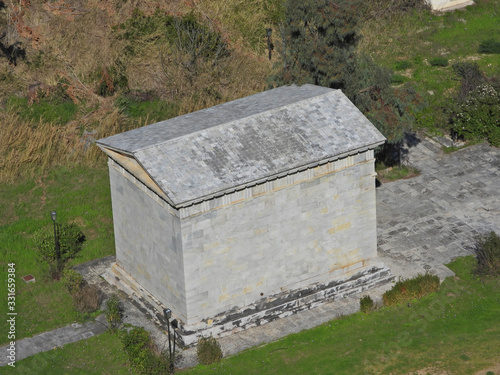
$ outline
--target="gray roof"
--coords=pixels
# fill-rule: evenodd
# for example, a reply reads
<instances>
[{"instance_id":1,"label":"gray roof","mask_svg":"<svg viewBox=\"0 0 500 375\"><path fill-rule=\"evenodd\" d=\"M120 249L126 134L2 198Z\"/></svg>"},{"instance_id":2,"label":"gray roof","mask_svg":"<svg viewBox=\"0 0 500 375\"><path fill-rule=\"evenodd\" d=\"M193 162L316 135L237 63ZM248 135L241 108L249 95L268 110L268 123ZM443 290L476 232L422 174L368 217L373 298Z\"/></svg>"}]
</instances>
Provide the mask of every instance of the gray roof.
<instances>
[{"instance_id":1,"label":"gray roof","mask_svg":"<svg viewBox=\"0 0 500 375\"><path fill-rule=\"evenodd\" d=\"M174 205L183 205L216 196L291 172L371 148L383 143L386 139L349 100L341 91L310 85L299 86L285 86L123 133L102 139L97 142L99 146L129 155L139 163L168 197Z\"/></svg>"}]
</instances>

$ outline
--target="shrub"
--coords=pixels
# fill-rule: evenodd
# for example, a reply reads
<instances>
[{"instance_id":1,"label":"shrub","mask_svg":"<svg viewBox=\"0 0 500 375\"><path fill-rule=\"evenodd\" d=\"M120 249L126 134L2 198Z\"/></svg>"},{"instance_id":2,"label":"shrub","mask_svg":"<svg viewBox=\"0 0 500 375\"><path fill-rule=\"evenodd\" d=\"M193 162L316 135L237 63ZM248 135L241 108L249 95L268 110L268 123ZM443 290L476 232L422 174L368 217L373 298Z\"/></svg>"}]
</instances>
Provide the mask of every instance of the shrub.
<instances>
[{"instance_id":1,"label":"shrub","mask_svg":"<svg viewBox=\"0 0 500 375\"><path fill-rule=\"evenodd\" d=\"M482 41L479 46L478 51L479 53L496 54L500 54L500 41L498 41L494 39L489 39Z\"/></svg>"},{"instance_id":2,"label":"shrub","mask_svg":"<svg viewBox=\"0 0 500 375\"><path fill-rule=\"evenodd\" d=\"M211 336L209 337L202 337L198 338L197 353L198 362L204 365L208 365L221 360L222 356L222 351L220 345L216 339Z\"/></svg>"},{"instance_id":3,"label":"shrub","mask_svg":"<svg viewBox=\"0 0 500 375\"><path fill-rule=\"evenodd\" d=\"M395 85L399 85L404 83L406 81L405 77L399 74L393 74L391 78L391 84Z\"/></svg>"},{"instance_id":4,"label":"shrub","mask_svg":"<svg viewBox=\"0 0 500 375\"><path fill-rule=\"evenodd\" d=\"M430 65L433 66L438 66L445 67L449 65L448 59L443 57L438 57L430 60L429 61Z\"/></svg>"},{"instance_id":5,"label":"shrub","mask_svg":"<svg viewBox=\"0 0 500 375\"><path fill-rule=\"evenodd\" d=\"M101 295L100 291L97 286L93 285L85 285L74 293L72 296L73 298L73 304L75 308L78 312L85 313L90 313L96 311L100 305Z\"/></svg>"},{"instance_id":6,"label":"shrub","mask_svg":"<svg viewBox=\"0 0 500 375\"><path fill-rule=\"evenodd\" d=\"M366 314L367 314L374 310L374 302L370 296L363 296L360 300L360 311Z\"/></svg>"},{"instance_id":7,"label":"shrub","mask_svg":"<svg viewBox=\"0 0 500 375\"><path fill-rule=\"evenodd\" d=\"M56 230L58 234L59 252L59 259L57 259L57 253L55 248L54 235L52 231L42 230L37 231L34 236L34 242L40 258L48 264L51 275L53 279L59 279L64 268L67 262L82 250L82 247L86 237L76 224L56 223Z\"/></svg>"},{"instance_id":8,"label":"shrub","mask_svg":"<svg viewBox=\"0 0 500 375\"><path fill-rule=\"evenodd\" d=\"M184 52L189 57L185 60L179 61L181 65L190 70L196 70L197 60L211 60L215 64L219 59L229 56L230 52L226 41L214 25L210 24L206 25L198 21L193 12L182 16L173 16L164 14L158 11L151 15L147 16L139 10L134 10L131 17L116 28L121 31L120 37L131 42L125 49L126 53L131 54L136 54L136 45L139 45L138 41L143 41L142 44L149 43L166 43L180 51Z\"/></svg>"},{"instance_id":9,"label":"shrub","mask_svg":"<svg viewBox=\"0 0 500 375\"><path fill-rule=\"evenodd\" d=\"M425 295L438 290L440 283L439 276L428 274L423 275L419 274L416 277L397 282L392 289L384 293L383 298L384 304L388 306L406 302L416 298L419 298Z\"/></svg>"},{"instance_id":10,"label":"shrub","mask_svg":"<svg viewBox=\"0 0 500 375\"><path fill-rule=\"evenodd\" d=\"M84 286L85 282L81 274L76 271L73 269L67 269L63 271L62 276L62 280L63 282L66 286L70 294L73 295L77 292Z\"/></svg>"},{"instance_id":11,"label":"shrub","mask_svg":"<svg viewBox=\"0 0 500 375\"><path fill-rule=\"evenodd\" d=\"M92 78L97 81L97 86L96 93L101 96L106 97L114 94L119 89L123 90L127 89L128 85L128 79L125 73L125 68L122 63L117 62L115 66L107 67L103 67L99 69L94 73Z\"/></svg>"},{"instance_id":12,"label":"shrub","mask_svg":"<svg viewBox=\"0 0 500 375\"><path fill-rule=\"evenodd\" d=\"M477 87L483 83L484 78L481 72L477 63L465 62L457 62L452 65L453 71L458 75L461 80L460 89L458 98L459 102L465 101L470 92L474 91Z\"/></svg>"},{"instance_id":13,"label":"shrub","mask_svg":"<svg viewBox=\"0 0 500 375\"><path fill-rule=\"evenodd\" d=\"M500 275L500 237L494 232L492 231L484 235L477 237L475 247L475 251L477 259L477 263L476 273L481 275L498 276Z\"/></svg>"},{"instance_id":14,"label":"shrub","mask_svg":"<svg viewBox=\"0 0 500 375\"><path fill-rule=\"evenodd\" d=\"M495 146L500 146L499 132L500 126L500 94L490 85L484 84L479 86L468 95L466 100L458 107L458 112L453 121L452 130L459 136L467 140L477 140L488 139L491 144Z\"/></svg>"},{"instance_id":15,"label":"shrub","mask_svg":"<svg viewBox=\"0 0 500 375\"><path fill-rule=\"evenodd\" d=\"M177 116L179 111L178 106L174 103L163 101L155 97L152 93L135 91L129 91L129 92L119 97L115 103L123 114L131 118L148 118L148 120L153 122L165 120Z\"/></svg>"},{"instance_id":16,"label":"shrub","mask_svg":"<svg viewBox=\"0 0 500 375\"><path fill-rule=\"evenodd\" d=\"M110 333L114 333L120 325L122 320L123 314L123 309L121 305L120 301L117 295L113 294L106 303L106 320L109 325Z\"/></svg>"},{"instance_id":17,"label":"shrub","mask_svg":"<svg viewBox=\"0 0 500 375\"><path fill-rule=\"evenodd\" d=\"M155 347L147 331L141 327L134 327L134 328L122 336L122 343L130 363L135 373L142 375L159 375L171 373L171 370L169 358L164 354L155 355Z\"/></svg>"},{"instance_id":18,"label":"shrub","mask_svg":"<svg viewBox=\"0 0 500 375\"><path fill-rule=\"evenodd\" d=\"M405 70L412 67L412 63L410 61L404 60L403 61L399 61L395 63L395 70L399 71L401 70Z\"/></svg>"}]
</instances>

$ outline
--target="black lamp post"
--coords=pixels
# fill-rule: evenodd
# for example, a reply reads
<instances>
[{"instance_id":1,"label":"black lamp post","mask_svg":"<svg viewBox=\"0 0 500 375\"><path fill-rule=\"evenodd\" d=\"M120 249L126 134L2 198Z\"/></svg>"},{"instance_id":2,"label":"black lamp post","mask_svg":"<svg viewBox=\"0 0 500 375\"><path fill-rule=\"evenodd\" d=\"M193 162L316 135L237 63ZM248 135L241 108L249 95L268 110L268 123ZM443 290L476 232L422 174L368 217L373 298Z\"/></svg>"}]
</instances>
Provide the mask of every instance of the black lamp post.
<instances>
[{"instance_id":1,"label":"black lamp post","mask_svg":"<svg viewBox=\"0 0 500 375\"><path fill-rule=\"evenodd\" d=\"M171 323L173 330L173 349L170 364L170 370L173 375L174 372L175 352L176 338L176 330L178 327L178 322L175 318Z\"/></svg>"},{"instance_id":2,"label":"black lamp post","mask_svg":"<svg viewBox=\"0 0 500 375\"><path fill-rule=\"evenodd\" d=\"M171 337L170 326L171 310L167 308L163 310L165 319L167 320L168 337L169 343L169 359L170 373L174 373L175 348L175 329L178 327L177 320L174 319L171 324L172 324L174 334L173 339L173 351L172 348L172 342Z\"/></svg>"},{"instance_id":3,"label":"black lamp post","mask_svg":"<svg viewBox=\"0 0 500 375\"><path fill-rule=\"evenodd\" d=\"M50 215L51 215L51 218L54 224L54 229L55 247L56 259L57 267L58 272L60 268L60 251L59 242L57 234L57 229L56 225L57 213L56 211L52 211Z\"/></svg>"}]
</instances>

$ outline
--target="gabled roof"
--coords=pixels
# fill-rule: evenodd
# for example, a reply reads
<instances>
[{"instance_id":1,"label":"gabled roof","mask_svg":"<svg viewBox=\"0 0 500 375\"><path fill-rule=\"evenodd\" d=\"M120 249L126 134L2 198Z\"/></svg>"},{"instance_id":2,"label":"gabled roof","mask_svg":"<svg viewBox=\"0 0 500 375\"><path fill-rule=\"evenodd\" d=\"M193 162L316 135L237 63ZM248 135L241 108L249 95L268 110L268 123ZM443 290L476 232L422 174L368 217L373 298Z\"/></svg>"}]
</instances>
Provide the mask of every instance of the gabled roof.
<instances>
[{"instance_id":1,"label":"gabled roof","mask_svg":"<svg viewBox=\"0 0 500 375\"><path fill-rule=\"evenodd\" d=\"M310 85L299 86L285 86L109 137L100 140L96 143L113 159L126 168L125 164L132 166L130 172L158 192L174 206L183 206L217 196L287 174L372 148L384 143L384 137L341 91Z\"/></svg>"}]
</instances>

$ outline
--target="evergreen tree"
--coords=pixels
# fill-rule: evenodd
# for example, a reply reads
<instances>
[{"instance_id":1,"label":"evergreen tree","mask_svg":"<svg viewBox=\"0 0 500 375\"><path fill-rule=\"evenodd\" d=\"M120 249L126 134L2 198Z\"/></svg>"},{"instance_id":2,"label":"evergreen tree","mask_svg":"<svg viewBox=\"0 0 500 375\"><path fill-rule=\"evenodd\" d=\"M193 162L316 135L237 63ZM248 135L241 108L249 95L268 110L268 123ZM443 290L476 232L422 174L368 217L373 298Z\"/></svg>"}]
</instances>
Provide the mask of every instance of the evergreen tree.
<instances>
[{"instance_id":1,"label":"evergreen tree","mask_svg":"<svg viewBox=\"0 0 500 375\"><path fill-rule=\"evenodd\" d=\"M357 0L287 0L282 30L283 44L282 58L283 64L279 72L270 78L271 85L277 86L295 83L299 85L308 83L336 89L341 89L358 108L368 117L387 139L390 144L399 146L404 137L404 132L410 125L414 119L410 106L417 101L417 95L409 88L396 89L391 86L392 72L388 69L377 66L369 56L356 54L356 47L361 36L358 28L359 16L363 11L363 4Z\"/></svg>"},{"instance_id":2,"label":"evergreen tree","mask_svg":"<svg viewBox=\"0 0 500 375\"><path fill-rule=\"evenodd\" d=\"M308 83L333 88L343 88L346 76L352 73L355 60L355 48L359 39L357 25L358 21L356 1L342 0L333 1L329 0L288 0L285 6L285 14L282 32L284 49L283 54L283 69L271 79L277 85L293 83L302 84Z\"/></svg>"}]
</instances>

